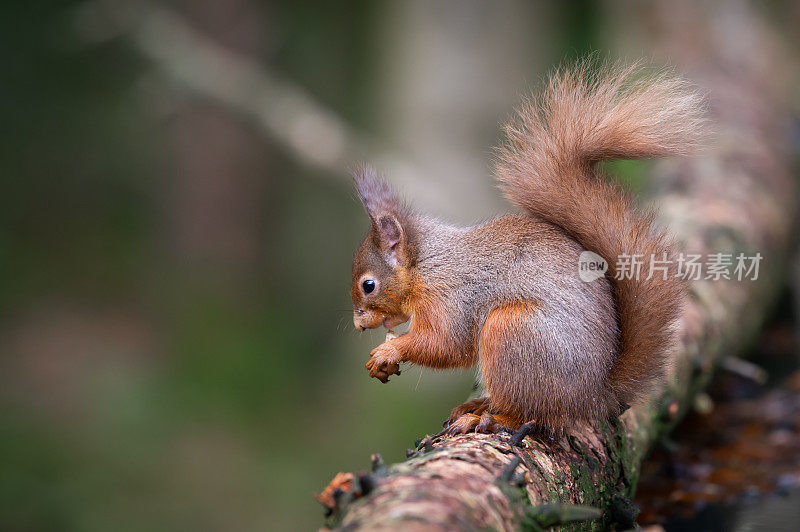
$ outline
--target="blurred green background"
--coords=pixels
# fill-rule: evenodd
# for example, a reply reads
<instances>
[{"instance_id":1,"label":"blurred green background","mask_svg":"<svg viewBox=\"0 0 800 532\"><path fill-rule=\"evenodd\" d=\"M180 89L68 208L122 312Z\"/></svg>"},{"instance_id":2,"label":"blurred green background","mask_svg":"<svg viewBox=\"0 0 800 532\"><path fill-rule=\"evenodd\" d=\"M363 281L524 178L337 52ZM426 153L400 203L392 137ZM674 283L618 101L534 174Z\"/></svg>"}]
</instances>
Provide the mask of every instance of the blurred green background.
<instances>
[{"instance_id":1,"label":"blurred green background","mask_svg":"<svg viewBox=\"0 0 800 532\"><path fill-rule=\"evenodd\" d=\"M557 62L595 50L615 57L624 4L361 1L348 3L179 0L159 4L134 2L27 2L5 1L0 24L0 113L2 117L0 235L0 530L308 530L322 524L323 509L313 498L336 472L368 468L369 453L381 452L387 461L400 461L416 437L437 431L450 409L469 394L474 375L469 372L440 374L412 367L386 386L368 377L363 365L382 332L357 334L352 327L349 292L351 256L367 224L349 186L346 165L371 160L423 208L463 223L506 210L489 180L490 150L515 103ZM246 89L235 87L237 58L245 58Z\"/></svg>"}]
</instances>

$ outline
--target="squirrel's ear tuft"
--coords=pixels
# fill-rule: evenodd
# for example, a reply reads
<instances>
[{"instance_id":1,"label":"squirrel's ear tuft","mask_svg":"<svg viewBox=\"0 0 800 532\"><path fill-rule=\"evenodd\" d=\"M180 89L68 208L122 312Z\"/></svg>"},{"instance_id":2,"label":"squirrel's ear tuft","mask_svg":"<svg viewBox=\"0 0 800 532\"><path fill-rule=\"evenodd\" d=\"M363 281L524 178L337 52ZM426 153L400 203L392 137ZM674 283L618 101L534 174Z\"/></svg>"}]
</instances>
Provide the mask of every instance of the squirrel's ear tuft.
<instances>
[{"instance_id":1,"label":"squirrel's ear tuft","mask_svg":"<svg viewBox=\"0 0 800 532\"><path fill-rule=\"evenodd\" d=\"M393 268L400 264L408 264L413 261L415 248L409 237L413 232L409 232L410 217L409 212L405 205L401 202L393 188L370 167L365 165L354 173L354 184L360 199L371 219L373 241L380 250L388 264Z\"/></svg>"},{"instance_id":2,"label":"squirrel's ear tuft","mask_svg":"<svg viewBox=\"0 0 800 532\"><path fill-rule=\"evenodd\" d=\"M363 166L354 173L354 184L359 197L373 223L377 223L378 218L383 214L390 213L396 214L401 208L401 203L397 195L390 185L370 166Z\"/></svg>"}]
</instances>

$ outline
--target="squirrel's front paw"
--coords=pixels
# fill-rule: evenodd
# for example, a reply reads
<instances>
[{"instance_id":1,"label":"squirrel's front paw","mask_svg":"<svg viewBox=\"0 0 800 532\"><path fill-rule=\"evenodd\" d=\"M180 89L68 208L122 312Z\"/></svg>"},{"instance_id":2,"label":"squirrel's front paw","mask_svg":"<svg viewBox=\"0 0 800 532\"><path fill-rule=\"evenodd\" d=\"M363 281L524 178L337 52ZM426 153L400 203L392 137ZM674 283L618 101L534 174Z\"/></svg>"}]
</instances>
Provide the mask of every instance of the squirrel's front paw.
<instances>
[{"instance_id":1,"label":"squirrel's front paw","mask_svg":"<svg viewBox=\"0 0 800 532\"><path fill-rule=\"evenodd\" d=\"M384 383L388 382L388 377L393 374L400 375L399 363L402 361L401 353L393 346L389 342L385 342L374 349L370 353L371 357L365 366L369 372L370 377L374 377Z\"/></svg>"}]
</instances>

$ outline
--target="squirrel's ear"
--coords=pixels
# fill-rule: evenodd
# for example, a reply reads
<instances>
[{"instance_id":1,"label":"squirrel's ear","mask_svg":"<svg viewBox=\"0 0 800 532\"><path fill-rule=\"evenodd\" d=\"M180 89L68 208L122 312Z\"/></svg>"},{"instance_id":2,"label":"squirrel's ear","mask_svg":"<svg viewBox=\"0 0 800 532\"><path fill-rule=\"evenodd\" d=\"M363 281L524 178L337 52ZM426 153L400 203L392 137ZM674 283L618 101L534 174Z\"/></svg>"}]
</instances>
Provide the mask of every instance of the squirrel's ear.
<instances>
[{"instance_id":1,"label":"squirrel's ear","mask_svg":"<svg viewBox=\"0 0 800 532\"><path fill-rule=\"evenodd\" d=\"M396 193L386 181L380 177L374 169L368 166L364 166L354 173L354 184L359 197L373 223L376 223L379 216L385 213L397 213L401 208L401 203L398 198Z\"/></svg>"},{"instance_id":2,"label":"squirrel's ear","mask_svg":"<svg viewBox=\"0 0 800 532\"><path fill-rule=\"evenodd\" d=\"M402 250L404 237L404 232L401 223L395 215L391 214L384 214L379 217L375 224L379 237L380 246L390 266L395 267L398 262L398 256Z\"/></svg>"}]
</instances>

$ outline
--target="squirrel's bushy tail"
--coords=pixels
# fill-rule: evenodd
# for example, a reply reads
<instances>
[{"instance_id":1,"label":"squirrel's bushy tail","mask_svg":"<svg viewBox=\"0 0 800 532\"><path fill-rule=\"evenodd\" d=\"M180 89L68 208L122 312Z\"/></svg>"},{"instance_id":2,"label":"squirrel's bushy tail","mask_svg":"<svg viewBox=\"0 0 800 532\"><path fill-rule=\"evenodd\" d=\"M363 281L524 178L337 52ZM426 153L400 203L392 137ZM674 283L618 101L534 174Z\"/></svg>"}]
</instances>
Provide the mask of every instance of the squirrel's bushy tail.
<instances>
[{"instance_id":1,"label":"squirrel's bushy tail","mask_svg":"<svg viewBox=\"0 0 800 532\"><path fill-rule=\"evenodd\" d=\"M641 68L635 65L626 67L607 66L594 73L589 62L555 73L543 95L524 104L518 113L518 118L506 126L507 143L498 150L496 174L506 197L535 216L562 227L586 249L602 256L609 264L608 277L614 285L621 331L619 355L609 373L610 385L621 404L630 404L646 384L663 372L674 323L680 311L683 287L671 268L665 280L662 271L657 271L648 279L651 255L657 260L673 258L672 244L668 237L653 227L653 213L636 209L629 195L617 185L606 180L596 165L599 161L616 158L640 158L687 154L699 146L703 138L702 97L692 90L688 82L662 73L643 77ZM642 255L643 263L639 277L615 279L618 256Z\"/></svg>"}]
</instances>

